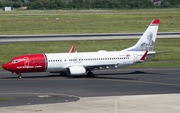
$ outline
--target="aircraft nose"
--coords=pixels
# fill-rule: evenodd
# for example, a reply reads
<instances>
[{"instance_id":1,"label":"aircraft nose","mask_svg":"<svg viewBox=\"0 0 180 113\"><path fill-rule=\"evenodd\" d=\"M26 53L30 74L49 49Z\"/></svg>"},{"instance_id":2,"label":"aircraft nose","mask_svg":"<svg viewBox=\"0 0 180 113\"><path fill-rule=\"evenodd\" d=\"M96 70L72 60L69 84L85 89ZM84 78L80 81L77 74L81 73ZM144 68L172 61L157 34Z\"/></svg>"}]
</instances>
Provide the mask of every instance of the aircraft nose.
<instances>
[{"instance_id":1,"label":"aircraft nose","mask_svg":"<svg viewBox=\"0 0 180 113\"><path fill-rule=\"evenodd\" d=\"M9 63L6 63L2 65L2 68L6 70L9 70Z\"/></svg>"}]
</instances>

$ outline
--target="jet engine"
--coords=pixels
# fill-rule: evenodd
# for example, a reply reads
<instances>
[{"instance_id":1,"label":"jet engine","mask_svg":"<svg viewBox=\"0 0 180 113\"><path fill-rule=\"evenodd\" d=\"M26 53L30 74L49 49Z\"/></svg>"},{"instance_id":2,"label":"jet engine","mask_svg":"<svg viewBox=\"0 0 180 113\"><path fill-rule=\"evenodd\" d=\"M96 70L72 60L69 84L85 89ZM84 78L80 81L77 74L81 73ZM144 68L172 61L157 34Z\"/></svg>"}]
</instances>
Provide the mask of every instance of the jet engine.
<instances>
[{"instance_id":1,"label":"jet engine","mask_svg":"<svg viewBox=\"0 0 180 113\"><path fill-rule=\"evenodd\" d=\"M67 74L71 76L84 75L86 74L86 69L84 67L78 66L72 66L67 69Z\"/></svg>"}]
</instances>

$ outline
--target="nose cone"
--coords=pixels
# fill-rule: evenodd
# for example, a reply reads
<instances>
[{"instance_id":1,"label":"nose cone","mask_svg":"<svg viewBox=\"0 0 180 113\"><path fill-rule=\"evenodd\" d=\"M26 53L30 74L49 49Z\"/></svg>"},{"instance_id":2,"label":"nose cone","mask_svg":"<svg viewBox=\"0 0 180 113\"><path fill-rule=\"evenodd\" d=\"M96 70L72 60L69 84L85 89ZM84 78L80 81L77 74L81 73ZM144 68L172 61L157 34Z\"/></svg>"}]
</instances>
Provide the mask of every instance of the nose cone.
<instances>
[{"instance_id":1,"label":"nose cone","mask_svg":"<svg viewBox=\"0 0 180 113\"><path fill-rule=\"evenodd\" d=\"M2 68L6 70L10 69L9 68L9 64L7 63L6 63L2 65Z\"/></svg>"}]
</instances>

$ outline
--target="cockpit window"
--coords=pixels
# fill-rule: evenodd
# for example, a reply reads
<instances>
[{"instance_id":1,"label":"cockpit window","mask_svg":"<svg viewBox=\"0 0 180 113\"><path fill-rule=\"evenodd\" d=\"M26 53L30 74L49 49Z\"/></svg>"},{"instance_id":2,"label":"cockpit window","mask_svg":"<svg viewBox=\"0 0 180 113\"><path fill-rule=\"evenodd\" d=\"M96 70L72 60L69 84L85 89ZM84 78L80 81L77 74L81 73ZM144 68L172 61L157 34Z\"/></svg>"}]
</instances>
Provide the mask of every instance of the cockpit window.
<instances>
[{"instance_id":1,"label":"cockpit window","mask_svg":"<svg viewBox=\"0 0 180 113\"><path fill-rule=\"evenodd\" d=\"M15 63L19 61L16 60L10 60L9 62Z\"/></svg>"}]
</instances>

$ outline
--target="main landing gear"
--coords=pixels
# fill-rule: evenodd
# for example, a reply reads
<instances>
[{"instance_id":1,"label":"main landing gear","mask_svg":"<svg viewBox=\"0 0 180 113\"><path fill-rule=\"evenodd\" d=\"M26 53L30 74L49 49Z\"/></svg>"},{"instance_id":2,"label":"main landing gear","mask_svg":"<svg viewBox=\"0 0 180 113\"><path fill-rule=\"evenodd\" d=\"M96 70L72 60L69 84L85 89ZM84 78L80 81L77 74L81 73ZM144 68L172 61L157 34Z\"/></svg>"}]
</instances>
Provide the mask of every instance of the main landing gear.
<instances>
[{"instance_id":1,"label":"main landing gear","mask_svg":"<svg viewBox=\"0 0 180 113\"><path fill-rule=\"evenodd\" d=\"M94 77L94 73L90 71L87 72L87 77Z\"/></svg>"}]
</instances>

